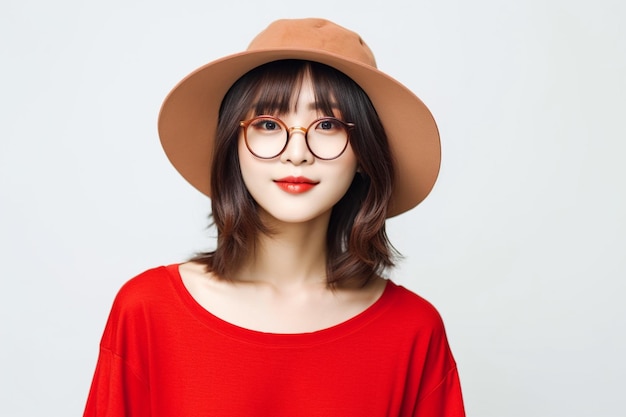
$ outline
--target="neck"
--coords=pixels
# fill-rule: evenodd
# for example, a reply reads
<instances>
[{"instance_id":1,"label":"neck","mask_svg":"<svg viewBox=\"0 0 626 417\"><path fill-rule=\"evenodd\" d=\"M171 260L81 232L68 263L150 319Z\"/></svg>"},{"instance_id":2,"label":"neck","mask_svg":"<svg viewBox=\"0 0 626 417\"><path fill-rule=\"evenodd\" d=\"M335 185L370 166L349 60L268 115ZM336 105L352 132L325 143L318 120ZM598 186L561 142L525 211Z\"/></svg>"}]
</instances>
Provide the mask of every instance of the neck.
<instances>
[{"instance_id":1,"label":"neck","mask_svg":"<svg viewBox=\"0 0 626 417\"><path fill-rule=\"evenodd\" d=\"M271 235L260 235L254 252L236 275L243 281L267 284L284 289L302 286L326 286L326 239L328 223L330 216L330 212L327 216L320 216L309 222L297 223L285 223L274 221L269 222L269 226L272 231Z\"/></svg>"}]
</instances>

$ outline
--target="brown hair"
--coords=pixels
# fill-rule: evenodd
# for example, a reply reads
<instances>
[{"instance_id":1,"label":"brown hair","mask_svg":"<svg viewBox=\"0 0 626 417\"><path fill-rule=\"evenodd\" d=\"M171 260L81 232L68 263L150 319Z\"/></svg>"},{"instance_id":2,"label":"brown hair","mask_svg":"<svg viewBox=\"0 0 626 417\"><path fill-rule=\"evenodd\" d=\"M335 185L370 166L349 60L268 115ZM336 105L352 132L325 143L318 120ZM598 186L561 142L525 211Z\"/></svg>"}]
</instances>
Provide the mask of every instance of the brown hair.
<instances>
[{"instance_id":1,"label":"brown hair","mask_svg":"<svg viewBox=\"0 0 626 417\"><path fill-rule=\"evenodd\" d=\"M385 229L385 221L393 183L393 167L391 154L384 129L372 104L365 92L351 79L337 70L319 63L297 60L281 60L262 65L246 73L229 89L221 104L212 166L211 181L212 219L218 233L216 250L196 255L192 260L206 265L207 269L221 278L228 279L237 265L241 265L254 250L257 233L272 234L259 218L254 200L245 187L240 170L238 156L239 121L253 114L272 114L288 112L306 73L311 77L317 106L326 115L333 116L333 107L339 110L343 120L356 124L350 135L350 142L360 168L344 197L333 207L327 233L327 281L330 286L340 286L349 282L363 285L393 265L393 257L398 255L388 240Z\"/></svg>"}]
</instances>

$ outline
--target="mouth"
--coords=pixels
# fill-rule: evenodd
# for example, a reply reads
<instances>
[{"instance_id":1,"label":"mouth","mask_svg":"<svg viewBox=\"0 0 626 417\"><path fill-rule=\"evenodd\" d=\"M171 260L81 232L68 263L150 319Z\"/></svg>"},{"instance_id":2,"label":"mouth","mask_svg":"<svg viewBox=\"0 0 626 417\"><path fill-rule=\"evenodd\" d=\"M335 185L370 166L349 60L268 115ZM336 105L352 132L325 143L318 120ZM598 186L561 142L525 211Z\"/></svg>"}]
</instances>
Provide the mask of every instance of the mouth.
<instances>
[{"instance_id":1,"label":"mouth","mask_svg":"<svg viewBox=\"0 0 626 417\"><path fill-rule=\"evenodd\" d=\"M284 191L293 194L298 194L306 192L310 190L316 186L320 182L309 179L305 177L296 177L290 176L275 180L274 181L275 184Z\"/></svg>"}]
</instances>

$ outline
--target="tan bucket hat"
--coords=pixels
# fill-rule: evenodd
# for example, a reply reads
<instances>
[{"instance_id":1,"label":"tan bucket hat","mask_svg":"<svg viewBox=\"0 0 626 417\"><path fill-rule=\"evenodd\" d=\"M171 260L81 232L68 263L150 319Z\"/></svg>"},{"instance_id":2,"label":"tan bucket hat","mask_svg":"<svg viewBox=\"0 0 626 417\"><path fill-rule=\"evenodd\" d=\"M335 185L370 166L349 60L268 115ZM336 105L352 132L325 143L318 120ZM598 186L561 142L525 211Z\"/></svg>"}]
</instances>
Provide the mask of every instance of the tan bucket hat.
<instances>
[{"instance_id":1,"label":"tan bucket hat","mask_svg":"<svg viewBox=\"0 0 626 417\"><path fill-rule=\"evenodd\" d=\"M413 208L427 196L433 187L439 171L441 154L438 130L430 112L420 99L399 82L377 69L373 54L359 35L327 20L311 18L275 21L253 39L246 51L219 59L197 69L178 83L165 99L159 116L158 127L162 145L170 161L183 177L197 189L210 197L210 165L220 105L227 91L240 77L253 68L272 61L287 59L309 60L329 65L350 77L367 93L381 119L389 140L395 165L395 183L387 217L394 216Z\"/></svg>"}]
</instances>

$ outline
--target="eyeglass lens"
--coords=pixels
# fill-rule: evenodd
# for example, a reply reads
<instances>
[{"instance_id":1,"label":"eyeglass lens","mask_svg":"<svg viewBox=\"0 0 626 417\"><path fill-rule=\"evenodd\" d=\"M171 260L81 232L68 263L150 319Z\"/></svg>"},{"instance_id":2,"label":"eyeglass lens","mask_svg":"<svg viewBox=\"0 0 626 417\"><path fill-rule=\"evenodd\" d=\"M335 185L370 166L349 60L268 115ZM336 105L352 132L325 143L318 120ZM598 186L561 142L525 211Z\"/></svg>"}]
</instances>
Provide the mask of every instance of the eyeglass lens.
<instances>
[{"instance_id":1,"label":"eyeglass lens","mask_svg":"<svg viewBox=\"0 0 626 417\"><path fill-rule=\"evenodd\" d=\"M348 126L336 118L322 118L315 121L306 129L295 127L289 128L279 119L267 116L260 116L241 124L245 129L245 138L248 149L255 155L261 158L273 158L281 154L287 146L289 136L299 130L305 134L307 145L315 157L322 159L335 159L342 154L348 144Z\"/></svg>"}]
</instances>

